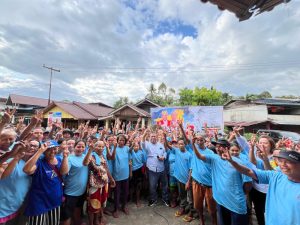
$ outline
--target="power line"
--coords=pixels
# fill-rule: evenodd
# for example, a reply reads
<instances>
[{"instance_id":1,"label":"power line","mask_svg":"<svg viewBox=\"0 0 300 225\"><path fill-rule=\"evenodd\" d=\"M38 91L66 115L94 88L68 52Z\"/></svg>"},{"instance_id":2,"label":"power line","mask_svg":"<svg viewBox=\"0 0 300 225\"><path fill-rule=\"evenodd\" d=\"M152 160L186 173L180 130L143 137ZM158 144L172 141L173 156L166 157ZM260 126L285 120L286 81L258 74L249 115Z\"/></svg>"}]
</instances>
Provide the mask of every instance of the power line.
<instances>
[{"instance_id":1,"label":"power line","mask_svg":"<svg viewBox=\"0 0 300 225\"><path fill-rule=\"evenodd\" d=\"M173 73L184 72L191 73L195 72L199 73L204 72L219 72L237 70L243 71L246 70L267 69L271 69L275 67L290 66L300 66L300 60L295 60L293 61L270 62L260 63L237 64L221 65L205 65L198 67L193 67L189 69L180 67L96 67L98 66L91 67L90 65L88 69L80 68L74 69L74 65L72 69L65 68L65 70L72 71L95 71L111 73L118 73L129 72L134 73L138 72L167 73ZM72 64L66 65L71 66Z\"/></svg>"}]
</instances>

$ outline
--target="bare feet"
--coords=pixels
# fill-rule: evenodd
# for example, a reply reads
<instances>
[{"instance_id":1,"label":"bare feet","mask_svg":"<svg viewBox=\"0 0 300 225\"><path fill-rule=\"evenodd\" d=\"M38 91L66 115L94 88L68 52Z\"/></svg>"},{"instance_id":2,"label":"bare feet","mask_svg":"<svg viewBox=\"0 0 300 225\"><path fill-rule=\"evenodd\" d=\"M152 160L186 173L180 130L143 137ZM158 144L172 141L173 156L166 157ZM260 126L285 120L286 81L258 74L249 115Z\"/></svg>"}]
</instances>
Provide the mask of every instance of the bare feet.
<instances>
[{"instance_id":1,"label":"bare feet","mask_svg":"<svg viewBox=\"0 0 300 225\"><path fill-rule=\"evenodd\" d=\"M115 218L119 218L118 211L114 211L112 214L113 217Z\"/></svg>"},{"instance_id":2,"label":"bare feet","mask_svg":"<svg viewBox=\"0 0 300 225\"><path fill-rule=\"evenodd\" d=\"M125 207L121 210L127 215L129 215L129 211L127 207Z\"/></svg>"}]
</instances>

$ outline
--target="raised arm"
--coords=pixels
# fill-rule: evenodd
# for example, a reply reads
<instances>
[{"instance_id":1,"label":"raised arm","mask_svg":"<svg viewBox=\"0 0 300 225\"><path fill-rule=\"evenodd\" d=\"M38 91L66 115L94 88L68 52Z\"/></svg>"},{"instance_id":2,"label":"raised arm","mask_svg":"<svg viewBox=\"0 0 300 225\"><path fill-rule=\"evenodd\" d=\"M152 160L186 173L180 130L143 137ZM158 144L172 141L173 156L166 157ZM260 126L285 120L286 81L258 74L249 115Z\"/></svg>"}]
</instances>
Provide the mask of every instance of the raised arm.
<instances>
[{"instance_id":1,"label":"raised arm","mask_svg":"<svg viewBox=\"0 0 300 225\"><path fill-rule=\"evenodd\" d=\"M47 142L46 144L45 142L38 150L26 163L23 169L24 172L29 175L32 175L35 171L37 167L36 164L37 161L40 157L46 150L48 146Z\"/></svg>"},{"instance_id":2,"label":"raised arm","mask_svg":"<svg viewBox=\"0 0 300 225\"><path fill-rule=\"evenodd\" d=\"M256 180L258 180L257 176L256 175L253 171L254 170L252 170L247 167L240 164L233 160L228 150L225 150L223 154L222 153L222 158L226 160L239 172Z\"/></svg>"},{"instance_id":3,"label":"raised arm","mask_svg":"<svg viewBox=\"0 0 300 225\"><path fill-rule=\"evenodd\" d=\"M89 164L91 159L91 155L93 151L93 146L94 148L93 144L90 144L89 147L89 149L83 161L83 165L85 166L89 166L87 165Z\"/></svg>"},{"instance_id":4,"label":"raised arm","mask_svg":"<svg viewBox=\"0 0 300 225\"><path fill-rule=\"evenodd\" d=\"M27 126L20 136L19 140L24 140L29 135L33 128L35 128L40 121L41 121L42 117L42 111L39 112L34 116L32 118L29 125Z\"/></svg>"},{"instance_id":5,"label":"raised arm","mask_svg":"<svg viewBox=\"0 0 300 225\"><path fill-rule=\"evenodd\" d=\"M0 124L0 135L1 133L4 128L6 124L10 123L11 119L13 115L16 111L16 109L11 110L7 108L3 116L2 117Z\"/></svg>"},{"instance_id":6,"label":"raised arm","mask_svg":"<svg viewBox=\"0 0 300 225\"><path fill-rule=\"evenodd\" d=\"M196 138L194 138L192 143L192 147L194 152L198 159L205 161L206 161L206 157L199 152L195 145L195 142Z\"/></svg>"},{"instance_id":7,"label":"raised arm","mask_svg":"<svg viewBox=\"0 0 300 225\"><path fill-rule=\"evenodd\" d=\"M63 158L60 170L61 175L66 175L69 171L68 159L69 153L69 152L67 144L63 150Z\"/></svg>"},{"instance_id":8,"label":"raised arm","mask_svg":"<svg viewBox=\"0 0 300 225\"><path fill-rule=\"evenodd\" d=\"M185 144L189 144L190 142L190 141L187 137L183 127L182 121L180 120L179 119L178 124L183 136Z\"/></svg>"},{"instance_id":9,"label":"raised arm","mask_svg":"<svg viewBox=\"0 0 300 225\"><path fill-rule=\"evenodd\" d=\"M250 162L255 165L257 165L257 160L256 160L254 147L256 142L256 136L254 135L252 135L250 143L249 156Z\"/></svg>"},{"instance_id":10,"label":"raised arm","mask_svg":"<svg viewBox=\"0 0 300 225\"><path fill-rule=\"evenodd\" d=\"M0 164L4 163L5 162L10 158L14 157L20 150L20 148L23 148L24 144L23 142L17 142L14 146L12 150L8 152L7 152L1 156L0 157Z\"/></svg>"},{"instance_id":11,"label":"raised arm","mask_svg":"<svg viewBox=\"0 0 300 225\"><path fill-rule=\"evenodd\" d=\"M114 150L112 154L111 155L111 160L115 160L116 159L116 155L117 143L118 142L114 141Z\"/></svg>"},{"instance_id":12,"label":"raised arm","mask_svg":"<svg viewBox=\"0 0 300 225\"><path fill-rule=\"evenodd\" d=\"M137 123L135 127L135 132L139 131L138 130L141 119L141 117L139 117L137 121Z\"/></svg>"},{"instance_id":13,"label":"raised arm","mask_svg":"<svg viewBox=\"0 0 300 225\"><path fill-rule=\"evenodd\" d=\"M2 174L0 179L3 179L9 176L10 176L10 175L14 170L18 162L25 156L25 151L26 147L23 143L23 147L21 148L19 148L19 150L12 160L9 162L7 167Z\"/></svg>"}]
</instances>

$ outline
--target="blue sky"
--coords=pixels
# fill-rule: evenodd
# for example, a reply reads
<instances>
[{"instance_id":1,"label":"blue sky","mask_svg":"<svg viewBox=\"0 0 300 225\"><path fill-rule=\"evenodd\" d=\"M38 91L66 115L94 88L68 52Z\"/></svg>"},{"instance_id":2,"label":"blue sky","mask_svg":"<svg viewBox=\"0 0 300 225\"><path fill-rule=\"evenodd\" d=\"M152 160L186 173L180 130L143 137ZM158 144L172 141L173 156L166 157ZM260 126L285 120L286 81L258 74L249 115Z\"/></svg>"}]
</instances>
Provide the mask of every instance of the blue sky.
<instances>
[{"instance_id":1,"label":"blue sky","mask_svg":"<svg viewBox=\"0 0 300 225\"><path fill-rule=\"evenodd\" d=\"M5 97L12 93L48 98L49 71L41 65L54 66L62 71L53 75L52 98L59 100L66 99L86 102L97 101L112 104L121 96L127 96L133 101L143 98L147 94L147 89L151 83L157 85L163 82L177 90L184 87L193 88L197 86L215 87L222 91L238 95L249 93L258 93L266 90L271 92L274 96L291 94L300 95L299 63L300 43L294 40L300 40L300 1L294 0L286 5L282 4L270 12L254 17L247 21L239 22L235 15L227 11L221 11L214 5L196 0L156 0L128 1L121 0L101 1L91 0L81 1L47 0L43 1L35 0L24 1L18 0L2 0L0 4L0 96Z\"/></svg>"}]
</instances>

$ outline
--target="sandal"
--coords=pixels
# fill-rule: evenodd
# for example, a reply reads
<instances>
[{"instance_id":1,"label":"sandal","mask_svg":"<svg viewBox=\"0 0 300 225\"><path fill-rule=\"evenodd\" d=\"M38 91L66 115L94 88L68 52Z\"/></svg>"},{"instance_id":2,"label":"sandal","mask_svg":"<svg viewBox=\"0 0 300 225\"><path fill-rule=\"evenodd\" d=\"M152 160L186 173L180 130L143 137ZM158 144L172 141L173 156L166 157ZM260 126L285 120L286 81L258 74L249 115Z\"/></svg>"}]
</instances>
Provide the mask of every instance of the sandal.
<instances>
[{"instance_id":1,"label":"sandal","mask_svg":"<svg viewBox=\"0 0 300 225\"><path fill-rule=\"evenodd\" d=\"M183 215L184 214L184 210L185 209L181 208L177 211L176 210L175 217L179 217Z\"/></svg>"},{"instance_id":2,"label":"sandal","mask_svg":"<svg viewBox=\"0 0 300 225\"><path fill-rule=\"evenodd\" d=\"M194 218L192 216L188 215L187 215L183 217L183 219L185 222L189 222L193 221Z\"/></svg>"}]
</instances>

